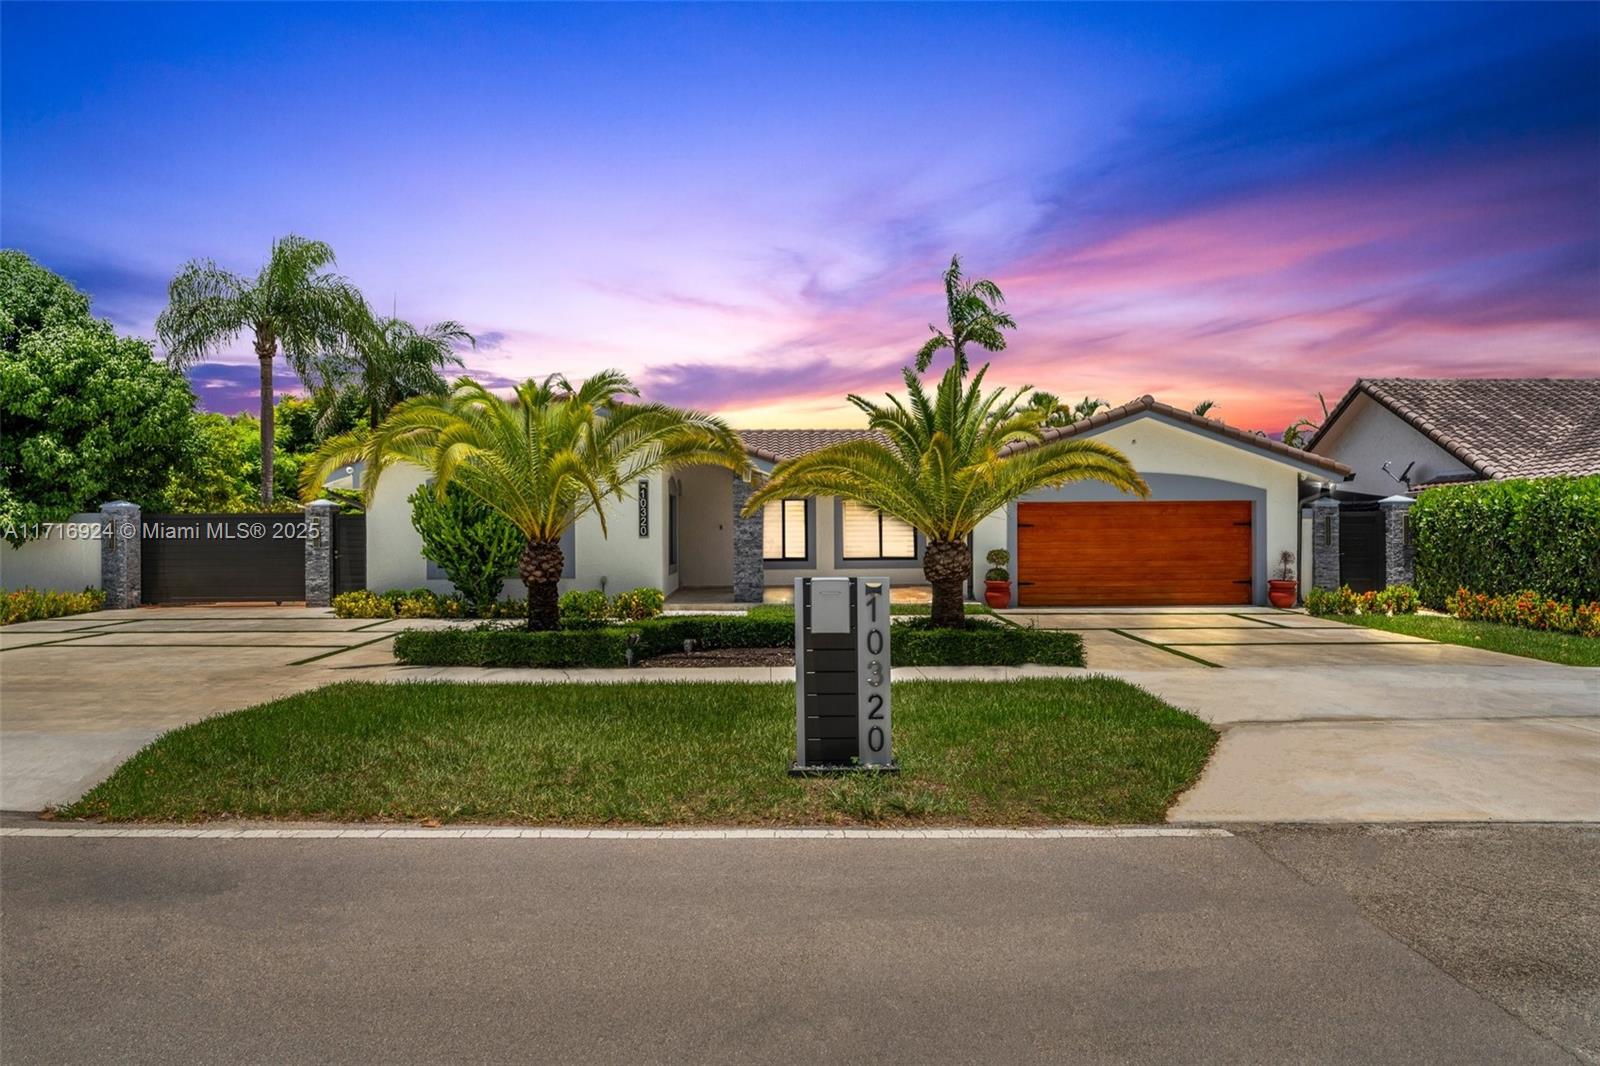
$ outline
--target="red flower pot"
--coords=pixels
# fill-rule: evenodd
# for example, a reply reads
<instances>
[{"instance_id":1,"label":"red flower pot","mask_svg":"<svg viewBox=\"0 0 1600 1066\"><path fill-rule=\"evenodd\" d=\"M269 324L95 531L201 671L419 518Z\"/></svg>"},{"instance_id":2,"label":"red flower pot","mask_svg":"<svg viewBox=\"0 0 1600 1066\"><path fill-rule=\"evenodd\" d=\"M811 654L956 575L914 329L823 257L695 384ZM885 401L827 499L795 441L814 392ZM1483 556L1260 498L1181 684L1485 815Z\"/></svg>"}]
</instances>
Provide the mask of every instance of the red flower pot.
<instances>
[{"instance_id":1,"label":"red flower pot","mask_svg":"<svg viewBox=\"0 0 1600 1066\"><path fill-rule=\"evenodd\" d=\"M1288 608L1293 607L1297 599L1297 581L1289 580L1269 579L1269 586L1268 599L1272 606L1279 608Z\"/></svg>"},{"instance_id":2,"label":"red flower pot","mask_svg":"<svg viewBox=\"0 0 1600 1066\"><path fill-rule=\"evenodd\" d=\"M984 598L988 606L995 609L1004 609L1010 606L1011 599L1010 582L1005 580L986 580Z\"/></svg>"}]
</instances>

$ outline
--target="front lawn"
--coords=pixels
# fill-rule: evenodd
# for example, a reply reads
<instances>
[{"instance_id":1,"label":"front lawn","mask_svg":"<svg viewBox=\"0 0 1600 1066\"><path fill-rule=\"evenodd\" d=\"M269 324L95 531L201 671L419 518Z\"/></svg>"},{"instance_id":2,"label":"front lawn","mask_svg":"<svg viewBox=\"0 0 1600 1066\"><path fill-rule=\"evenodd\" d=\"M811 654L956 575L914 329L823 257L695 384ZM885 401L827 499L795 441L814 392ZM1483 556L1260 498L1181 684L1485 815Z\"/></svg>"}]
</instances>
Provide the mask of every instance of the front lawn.
<instances>
[{"instance_id":1,"label":"front lawn","mask_svg":"<svg viewBox=\"0 0 1600 1066\"><path fill-rule=\"evenodd\" d=\"M514 685L344 682L194 724L160 737L60 816L127 820L193 821L221 817L598 825L1096 824L1156 822L1199 774L1216 739L1209 726L1124 681L1095 677L1007 682L907 682L895 684L895 745L900 775L791 778L795 723L793 687L784 684L680 683Z\"/></svg>"},{"instance_id":2,"label":"front lawn","mask_svg":"<svg viewBox=\"0 0 1600 1066\"><path fill-rule=\"evenodd\" d=\"M1510 626L1497 623L1464 620L1438 615L1399 615L1365 614L1331 616L1341 622L1438 641L1575 666L1600 666L1600 639Z\"/></svg>"}]
</instances>

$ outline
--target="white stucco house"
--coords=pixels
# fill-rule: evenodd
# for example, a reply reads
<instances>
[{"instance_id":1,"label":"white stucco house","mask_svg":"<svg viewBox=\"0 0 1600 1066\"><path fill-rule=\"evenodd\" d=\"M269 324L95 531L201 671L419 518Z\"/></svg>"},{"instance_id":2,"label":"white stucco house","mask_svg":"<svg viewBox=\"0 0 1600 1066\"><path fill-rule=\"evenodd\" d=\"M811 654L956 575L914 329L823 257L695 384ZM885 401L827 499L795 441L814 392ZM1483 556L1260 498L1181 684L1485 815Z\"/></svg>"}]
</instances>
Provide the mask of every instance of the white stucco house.
<instances>
[{"instance_id":1,"label":"white stucco house","mask_svg":"<svg viewBox=\"0 0 1600 1066\"><path fill-rule=\"evenodd\" d=\"M1152 489L1148 500L1133 499L1097 483L1082 483L1031 495L986 519L975 532L973 588L981 591L986 551L1002 547L1011 551L1015 602L1024 605L1265 604L1268 578L1281 552L1301 550L1300 499L1351 475L1348 465L1144 397L1047 434L1100 440L1124 452ZM751 486L725 469L698 467L643 479L607 511L608 535L602 536L598 516L584 515L564 544L568 568L561 589L657 587L667 590L730 590L735 601L760 601L767 589L789 588L795 576L888 574L898 584L923 585L920 538L901 523L864 507L827 497L775 501L751 519L737 515ZM367 512L366 585L375 590L424 586L447 592L451 585L421 554L421 538L411 526L407 497L425 480L422 470L401 466L387 471ZM757 476L787 459L868 430L741 430Z\"/></svg>"}]
</instances>

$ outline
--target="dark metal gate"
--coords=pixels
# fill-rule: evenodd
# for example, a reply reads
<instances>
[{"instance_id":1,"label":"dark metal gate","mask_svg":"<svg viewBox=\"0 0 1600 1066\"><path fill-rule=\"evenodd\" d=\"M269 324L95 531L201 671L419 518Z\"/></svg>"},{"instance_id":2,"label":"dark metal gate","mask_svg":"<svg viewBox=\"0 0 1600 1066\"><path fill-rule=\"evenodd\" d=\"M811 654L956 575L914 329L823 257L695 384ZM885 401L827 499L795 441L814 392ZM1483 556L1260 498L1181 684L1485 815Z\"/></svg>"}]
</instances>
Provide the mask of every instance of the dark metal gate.
<instances>
[{"instance_id":1,"label":"dark metal gate","mask_svg":"<svg viewBox=\"0 0 1600 1066\"><path fill-rule=\"evenodd\" d=\"M1341 504L1339 518L1340 582L1357 592L1375 591L1385 587L1385 545L1383 516L1376 503L1347 503Z\"/></svg>"},{"instance_id":2,"label":"dark metal gate","mask_svg":"<svg viewBox=\"0 0 1600 1066\"><path fill-rule=\"evenodd\" d=\"M340 514L335 519L334 554L334 595L366 588L366 516L362 514Z\"/></svg>"},{"instance_id":3,"label":"dark metal gate","mask_svg":"<svg viewBox=\"0 0 1600 1066\"><path fill-rule=\"evenodd\" d=\"M305 600L305 516L299 512L254 514L144 515L141 522L141 599L147 605L237 601L282 603Z\"/></svg>"}]
</instances>

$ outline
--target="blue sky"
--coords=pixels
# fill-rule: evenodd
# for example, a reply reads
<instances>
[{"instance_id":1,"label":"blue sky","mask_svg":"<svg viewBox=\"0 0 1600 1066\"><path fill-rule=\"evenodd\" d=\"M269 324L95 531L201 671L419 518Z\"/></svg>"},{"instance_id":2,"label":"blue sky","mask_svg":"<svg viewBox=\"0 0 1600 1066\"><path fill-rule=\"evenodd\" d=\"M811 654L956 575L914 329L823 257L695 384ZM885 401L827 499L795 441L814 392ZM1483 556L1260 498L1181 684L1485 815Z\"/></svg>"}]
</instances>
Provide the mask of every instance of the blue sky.
<instances>
[{"instance_id":1,"label":"blue sky","mask_svg":"<svg viewBox=\"0 0 1600 1066\"><path fill-rule=\"evenodd\" d=\"M620 366L659 398L716 409L745 425L850 424L841 394L890 388L938 310L937 275L952 252L1005 288L1022 327L994 369L1000 379L1121 402L1146 391L1180 404L1212 397L1226 420L1275 429L1358 376L1578 374L1600 369L1600 25L1597 5L1026 5L51 5L3 4L0 238L74 279L120 328L148 336L172 272L191 256L253 270L275 236L292 231L326 240L374 303L421 322L456 317L481 338L468 364L488 380ZM245 339L195 378L206 405L246 407L254 373Z\"/></svg>"}]
</instances>

